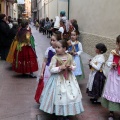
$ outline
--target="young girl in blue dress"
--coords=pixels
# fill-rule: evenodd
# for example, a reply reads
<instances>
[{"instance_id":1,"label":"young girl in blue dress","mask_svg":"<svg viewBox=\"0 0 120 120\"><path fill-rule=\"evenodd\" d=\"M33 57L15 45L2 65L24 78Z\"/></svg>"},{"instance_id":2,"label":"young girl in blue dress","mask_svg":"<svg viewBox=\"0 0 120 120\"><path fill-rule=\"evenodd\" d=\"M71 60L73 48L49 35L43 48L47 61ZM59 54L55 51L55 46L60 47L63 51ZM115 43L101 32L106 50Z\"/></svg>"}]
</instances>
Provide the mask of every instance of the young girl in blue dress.
<instances>
[{"instance_id":1,"label":"young girl in blue dress","mask_svg":"<svg viewBox=\"0 0 120 120\"><path fill-rule=\"evenodd\" d=\"M73 57L76 64L76 70L74 71L73 72L77 79L78 80L84 79L84 73L83 66L80 55L81 55L82 51L83 53L82 45L77 39L79 32L75 30L76 31L72 31L71 34L71 40L67 41L69 47L68 48L68 53L70 53Z\"/></svg>"},{"instance_id":2,"label":"young girl in blue dress","mask_svg":"<svg viewBox=\"0 0 120 120\"><path fill-rule=\"evenodd\" d=\"M50 114L54 114L53 113L58 116L75 116L78 114L82 113L84 110L82 103L82 95L77 81L76 78L72 72L75 68L76 67L71 55L67 53L66 54L67 46L67 42L63 40L61 40L57 42L56 47L56 55L53 56L50 65L50 69L51 75L47 83L42 92L40 100L40 110Z\"/></svg>"}]
</instances>

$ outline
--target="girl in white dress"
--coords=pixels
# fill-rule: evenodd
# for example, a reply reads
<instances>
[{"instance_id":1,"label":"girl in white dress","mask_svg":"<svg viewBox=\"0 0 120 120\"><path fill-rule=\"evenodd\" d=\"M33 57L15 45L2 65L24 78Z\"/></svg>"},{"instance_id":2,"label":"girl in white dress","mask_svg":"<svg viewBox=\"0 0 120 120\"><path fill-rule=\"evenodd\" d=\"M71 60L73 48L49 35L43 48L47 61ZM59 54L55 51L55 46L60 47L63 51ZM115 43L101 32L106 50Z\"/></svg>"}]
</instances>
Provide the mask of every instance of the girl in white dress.
<instances>
[{"instance_id":1,"label":"girl in white dress","mask_svg":"<svg viewBox=\"0 0 120 120\"><path fill-rule=\"evenodd\" d=\"M102 43L98 43L96 46L95 53L96 51L96 56L91 59L89 63L90 70L91 70L89 75L89 79L87 85L87 90L88 96L92 97L94 97L89 100L93 102L91 103L99 104L97 103L101 103L97 101L99 97L101 97L102 92L104 85L106 77L105 76L103 72L103 66L105 62L105 59L103 53L105 53L107 50L106 46Z\"/></svg>"},{"instance_id":2,"label":"girl in white dress","mask_svg":"<svg viewBox=\"0 0 120 120\"><path fill-rule=\"evenodd\" d=\"M50 64L50 68L51 76L48 81L46 85L43 90L40 101L40 110L44 110L43 111L48 113L51 114L55 113L55 115L62 116L74 116L83 112L84 110L82 103L82 97L80 89L77 81L75 76L73 75L72 70L76 69L74 68L76 67L71 55L67 53L66 52L67 46L67 42L63 40L61 40L57 42L56 47L56 52L57 54L53 56L53 57Z\"/></svg>"}]
</instances>

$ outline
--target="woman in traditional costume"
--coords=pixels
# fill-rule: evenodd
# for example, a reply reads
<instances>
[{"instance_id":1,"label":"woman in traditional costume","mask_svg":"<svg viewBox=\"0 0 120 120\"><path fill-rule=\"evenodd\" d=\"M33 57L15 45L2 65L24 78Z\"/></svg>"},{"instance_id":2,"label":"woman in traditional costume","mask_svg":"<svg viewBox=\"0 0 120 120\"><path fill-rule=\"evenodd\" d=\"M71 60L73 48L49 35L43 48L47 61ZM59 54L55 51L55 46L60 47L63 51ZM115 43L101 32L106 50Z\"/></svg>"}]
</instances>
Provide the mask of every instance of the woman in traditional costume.
<instances>
[{"instance_id":1,"label":"woman in traditional costume","mask_svg":"<svg viewBox=\"0 0 120 120\"><path fill-rule=\"evenodd\" d=\"M29 76L34 78L35 77L37 76L33 75L33 71L34 72L38 70L38 66L37 59L35 52L32 47L30 42L31 32L26 29L27 24L24 21L21 25L22 28L20 30L17 35L17 38L18 42L16 50L15 50L13 62L12 66L14 71L18 73L27 74L25 73L30 73L30 75Z\"/></svg>"}]
</instances>

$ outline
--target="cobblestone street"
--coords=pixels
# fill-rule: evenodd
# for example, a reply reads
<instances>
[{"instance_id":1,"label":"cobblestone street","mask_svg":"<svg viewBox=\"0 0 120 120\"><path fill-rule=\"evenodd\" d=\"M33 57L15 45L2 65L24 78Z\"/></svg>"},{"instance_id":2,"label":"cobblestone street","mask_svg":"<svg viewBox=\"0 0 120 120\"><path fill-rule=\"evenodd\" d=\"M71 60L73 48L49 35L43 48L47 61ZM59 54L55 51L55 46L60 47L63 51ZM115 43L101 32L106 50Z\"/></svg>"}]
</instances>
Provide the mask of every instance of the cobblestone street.
<instances>
[{"instance_id":1,"label":"cobblestone street","mask_svg":"<svg viewBox=\"0 0 120 120\"><path fill-rule=\"evenodd\" d=\"M0 60L0 120L56 120L58 119L54 116L46 114L39 110L39 105L35 102L34 97L35 92L37 84L37 82L35 78L30 78L26 77L23 78L20 74L13 72L11 68L11 64L8 63ZM87 96L86 91L86 85L88 78L89 70L88 65L88 61L90 58L90 56L88 54L84 53L83 52L81 56L83 62L85 75L85 79L81 81L79 81L80 88L83 96L83 99L82 99L85 112L80 115L79 116L79 120L107 120L108 114L108 110L107 110L100 105L92 105L89 99L91 99ZM44 35L37 30L35 28L32 24L31 26L33 35L35 39L36 51L38 58L39 63L39 67L40 69L43 59L46 48L49 46L50 40L51 39L48 39L46 35ZM119 113L115 113L116 117L116 120L120 120L118 118ZM37 75L38 75L39 71L34 74Z\"/></svg>"}]
</instances>

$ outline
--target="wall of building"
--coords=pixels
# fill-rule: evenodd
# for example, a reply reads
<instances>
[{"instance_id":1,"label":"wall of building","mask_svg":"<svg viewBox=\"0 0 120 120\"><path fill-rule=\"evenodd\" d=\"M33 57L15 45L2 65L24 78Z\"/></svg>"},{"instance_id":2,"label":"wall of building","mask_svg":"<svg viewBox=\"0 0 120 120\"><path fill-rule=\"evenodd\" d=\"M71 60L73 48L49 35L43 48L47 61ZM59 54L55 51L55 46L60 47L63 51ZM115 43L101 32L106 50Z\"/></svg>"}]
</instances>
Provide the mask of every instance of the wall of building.
<instances>
[{"instance_id":1,"label":"wall of building","mask_svg":"<svg viewBox=\"0 0 120 120\"><path fill-rule=\"evenodd\" d=\"M29 0L25 0L25 12L27 13L27 17L30 18L31 18L31 1Z\"/></svg>"},{"instance_id":2,"label":"wall of building","mask_svg":"<svg viewBox=\"0 0 120 120\"><path fill-rule=\"evenodd\" d=\"M119 14L120 8L120 1L118 0L103 0L105 1L99 0L70 0L70 19L74 18L77 19L79 26L79 27L81 34L81 40L83 44L83 47L84 51L92 55L94 55L94 47L96 43L101 42L105 43L108 47L109 51L114 48L115 42L116 37L120 34L120 23L119 25L120 18Z\"/></svg>"},{"instance_id":3,"label":"wall of building","mask_svg":"<svg viewBox=\"0 0 120 120\"><path fill-rule=\"evenodd\" d=\"M38 13L41 15L39 15L41 18L48 17L51 19L54 19L56 17L54 16L59 16L61 10L67 11L65 12L68 13L68 0L47 0L44 5L44 0L41 0L41 3L38 4L41 4L37 6L40 6L38 8L40 12Z\"/></svg>"},{"instance_id":4,"label":"wall of building","mask_svg":"<svg viewBox=\"0 0 120 120\"><path fill-rule=\"evenodd\" d=\"M13 6L13 18L19 19L18 18L18 8L17 3L14 3Z\"/></svg>"},{"instance_id":5,"label":"wall of building","mask_svg":"<svg viewBox=\"0 0 120 120\"><path fill-rule=\"evenodd\" d=\"M3 13L4 13L4 1L0 0L1 8L0 12Z\"/></svg>"},{"instance_id":6,"label":"wall of building","mask_svg":"<svg viewBox=\"0 0 120 120\"><path fill-rule=\"evenodd\" d=\"M11 2L2 1L0 4L1 4L1 13L5 14L12 17L12 18L16 18L17 20L18 16L18 12L17 3L14 3L14 4Z\"/></svg>"}]
</instances>

